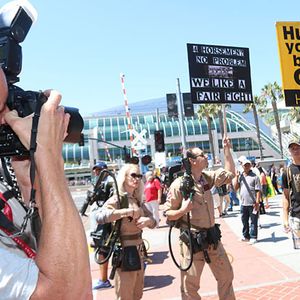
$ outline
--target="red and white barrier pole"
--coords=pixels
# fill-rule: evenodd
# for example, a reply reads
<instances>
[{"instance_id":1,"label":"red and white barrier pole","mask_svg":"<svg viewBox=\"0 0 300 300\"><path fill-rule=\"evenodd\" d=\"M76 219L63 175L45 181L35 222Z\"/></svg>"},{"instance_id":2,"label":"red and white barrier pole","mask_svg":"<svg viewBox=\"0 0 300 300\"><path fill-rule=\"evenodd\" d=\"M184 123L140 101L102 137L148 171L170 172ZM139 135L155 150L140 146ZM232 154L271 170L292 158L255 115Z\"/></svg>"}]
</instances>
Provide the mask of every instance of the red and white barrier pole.
<instances>
[{"instance_id":1,"label":"red and white barrier pole","mask_svg":"<svg viewBox=\"0 0 300 300\"><path fill-rule=\"evenodd\" d=\"M130 145L132 154L136 153L136 152L132 145L133 140L132 127L130 113L128 104L128 100L125 87L125 83L124 81L125 75L121 73L120 76L121 83L122 87L122 90L124 98L125 112L126 112L127 124L128 124L127 128L129 132L130 138Z\"/></svg>"}]
</instances>

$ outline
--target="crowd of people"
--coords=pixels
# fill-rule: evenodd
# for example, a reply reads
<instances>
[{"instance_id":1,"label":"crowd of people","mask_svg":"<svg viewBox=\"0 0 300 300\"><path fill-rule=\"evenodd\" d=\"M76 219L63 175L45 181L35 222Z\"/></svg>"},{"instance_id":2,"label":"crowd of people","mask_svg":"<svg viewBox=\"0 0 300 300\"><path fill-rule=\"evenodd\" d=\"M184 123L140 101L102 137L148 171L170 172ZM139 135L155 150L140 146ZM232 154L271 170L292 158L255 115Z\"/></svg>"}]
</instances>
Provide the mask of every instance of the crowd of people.
<instances>
[{"instance_id":1,"label":"crowd of people","mask_svg":"<svg viewBox=\"0 0 300 300\"><path fill-rule=\"evenodd\" d=\"M258 217L269 208L269 196L282 194L284 231L292 233L295 249L300 249L300 139L291 140L288 146L292 160L288 167L271 165L268 170L243 156L239 158L239 166L235 165L232 155L232 147L228 137L223 137L224 165L214 170L208 170L208 158L202 149L195 147L187 149L183 162L185 169L169 175L168 182L162 179L166 174L160 170L150 171L143 174L138 164L128 163L121 167L117 175L107 172L108 168L105 162L97 162L93 168L93 190L88 191L88 196L91 200L89 210L91 235L90 244L94 249L99 263L99 278L93 287L86 235L82 221L73 200L65 177L62 147L68 132L70 116L60 104L62 98L59 92L52 90L42 92L46 100L27 117L19 117L17 111L8 109L7 102L9 95L7 77L0 67L0 115L1 125L9 126L30 155L1 159L0 202L0 298L8 300L15 299L25 300L70 299L87 300L92 299L92 289L111 288L113 278L116 300L138 300L143 298L146 250L143 238L143 229L148 228L154 230L160 226L160 205L167 223L179 229L180 269L181 286L177 289L182 299L200 300L199 290L204 265L208 265L217 283L217 292L220 300L236 300L233 284L234 272L222 242L222 232L216 218L228 217L234 205L239 205L242 225L241 242L257 243L258 239ZM109 263L113 265L108 277Z\"/></svg>"},{"instance_id":2,"label":"crowd of people","mask_svg":"<svg viewBox=\"0 0 300 300\"><path fill-rule=\"evenodd\" d=\"M78 293L74 299L90 299L92 289L97 290L114 286L117 299L142 299L144 283L145 259L147 255L143 239L143 229L147 227L151 229L159 228L160 220L159 205L163 211L167 222L176 222L182 236L188 236L188 229L191 233L192 249L186 239L180 240L181 256L180 260L182 265L187 265L192 252L193 258L190 269L180 269L181 285L179 290L182 299L202 299L198 293L203 267L208 264L217 282L219 299L225 300L236 299L232 283L234 275L233 270L221 241L221 231L214 219L227 217L235 205L240 207L242 226L242 242L258 242L258 220L263 202L268 209L268 197L276 193L284 193L284 229L299 232L299 207L297 203L299 170L298 165L300 142L294 141L290 143L289 148L294 159L292 166L282 173L282 186L278 187L271 178L271 173L277 172L273 164L268 171L244 157L239 158L239 166L235 166L231 153L230 139L225 138L223 142L224 156L224 168L220 167L215 170L209 170L207 156L202 150L196 147L187 150L187 156L190 172L187 177L187 170L178 169L176 174L172 174L172 180L166 183L165 174L153 170L142 174L139 165L130 163L124 165L116 176L103 172L109 169L104 161L96 163L93 168L92 182L97 201L93 202L89 209L91 236L90 244L97 251L98 259L105 262L99 264L99 278L92 287L87 251L85 247L83 228L77 213L71 214L69 219L60 221L59 216L55 216L57 222L66 228L77 224L76 242L73 235L67 240L78 245L78 249L74 253L65 252L76 260L83 260L76 267L86 274L88 278L75 289ZM22 274L13 276L10 284L0 290L10 299L16 295L21 299L27 299L24 293L38 299L48 291L48 276L52 283L51 288L66 299L75 292L71 290L58 290L73 273L66 275L67 265L65 271L44 266L44 262L50 251L42 245L46 235L51 241L52 227L47 222L53 217L47 200L50 195L52 205L57 196L65 198L65 203L60 198L58 208L63 204L62 211L74 211L74 204L71 200L66 181L53 187L53 192L48 194L48 183L46 189L42 174L39 174L40 192L37 201L42 221L41 234L38 247L34 248L35 255L24 260L24 254L17 246L14 252L0 248L4 255L13 257L17 265L23 265L28 270ZM67 127L68 117L58 105L60 100L60 95L50 92L47 104L43 108L41 117L52 115L53 119L63 125L61 129L52 128L58 141L64 136L63 129ZM116 258L116 253L110 251L106 244L97 245L97 232L103 232L106 225L109 239L113 239L111 232L119 233L114 245L118 246L122 259ZM29 144L16 124L23 121L12 112L5 115L7 121L20 135L25 144ZM37 167L41 169L48 168L46 179L50 178L53 161L40 162L39 150L46 156L48 151L39 149L36 158ZM40 146L48 141L42 136L43 130L50 130L44 123L38 136ZM58 155L57 169L54 177L64 172ZM113 276L108 274L110 261L115 272ZM66 256L56 252L57 259L63 260ZM21 288L8 290L9 286L19 286L21 277ZM61 243L62 236L58 233L58 237L52 239ZM63 143L53 146L57 152ZM83 245L79 246L77 241L81 238ZM63 280L59 271L66 276ZM13 239L15 245L21 242ZM50 274L44 279L44 272ZM166 193L164 203L161 201ZM293 212L289 217L291 207ZM71 280L75 283L78 278ZM113 258L108 259L111 253Z\"/></svg>"},{"instance_id":3,"label":"crowd of people","mask_svg":"<svg viewBox=\"0 0 300 300\"><path fill-rule=\"evenodd\" d=\"M224 164L215 170L209 170L207 157L203 151L196 147L187 150L186 158L190 167L190 173L180 167L176 169L177 173L167 175L161 170L148 171L143 175L138 164L128 163L119 170L116 177L103 172L108 169L106 163L100 161L93 166L92 173L93 192L97 199L89 209L91 236L90 245L95 248L99 261L105 262L99 264L99 278L92 287L89 260L83 227L65 180L61 152L62 143L66 133L69 117L59 105L61 97L56 91L45 91L49 99L42 108L37 139L38 145L34 158L37 172L36 187L36 203L41 221L39 237L32 234L34 229L30 227L25 240L14 234L16 226L6 213L0 215L0 250L2 258L1 266L0 293L6 299L54 299L91 299L91 291L114 286L116 299L129 300L142 299L144 283L145 259L147 255L143 239L143 229L147 227L151 229L160 228L160 204L167 222L175 222L180 230L180 264L186 266L193 256L189 269L180 268L181 285L179 291L182 299L201 299L199 293L201 276L205 263L209 266L216 280L219 300L235 300L233 285L234 272L222 243L219 225L215 223L216 218L228 217L233 210L233 206L239 206L242 225L241 242L257 243L258 239L258 221L261 214L266 213L269 208L269 196L283 194L283 219L284 231L293 233L294 248L300 249L300 140L292 140L288 145L292 159L291 165L285 168L272 165L267 169L244 157L238 158L238 166L235 166L231 153L231 145L228 137L223 140ZM19 118L15 112L9 112L5 106L6 92L5 78L0 69L0 99L4 119L19 136L25 146L29 145L28 133L26 129L30 130L31 120ZM27 159L18 159L13 161L25 207L29 203L29 178L27 169L30 165ZM112 232L119 234L113 249L107 246L113 237ZM99 234L101 240L106 229L107 244L98 244ZM113 265L114 275L108 275L110 260ZM7 201L1 198L3 208L10 209ZM7 194L6 188L1 184L1 193ZM76 261L76 264L65 264L66 261ZM32 239L30 245L26 244L27 239Z\"/></svg>"},{"instance_id":4,"label":"crowd of people","mask_svg":"<svg viewBox=\"0 0 300 300\"><path fill-rule=\"evenodd\" d=\"M180 221L182 233L186 230L187 214L191 214L190 222L193 236L196 241L199 234L211 235L207 248L204 252L202 245L193 253L194 257L193 267L189 270L181 270L182 283L180 290L182 299L200 299L198 292L200 285L200 279L204 264L208 263L218 283L218 292L220 299L235 299L232 285L233 271L228 260L224 261L222 271L218 268L220 259L224 257L224 250L218 232L219 228L215 223L215 216L221 218L229 216L234 206L239 206L242 225L241 242L248 242L252 244L258 242L258 221L260 216L270 209L268 199L276 193L281 194L285 187L278 178L282 176L281 165L279 169L272 165L266 169L243 156L238 159L238 165L236 169L229 148L230 150L230 140L224 139L224 151L225 155L224 168L220 167L215 171L208 171L207 157L200 148L192 148L187 150L187 156L190 164L194 186L193 203L185 197L181 187L182 175L182 169L177 169L177 175L172 175L173 180L167 184L165 178L169 176L162 172L149 171L142 175L137 165L129 165L121 169L117 177L127 179L118 184L118 188L132 196L133 190L128 191L128 185L132 184L140 188L138 196L131 198L127 205L119 211L116 205L116 196L109 198L107 202L94 217L98 224L103 224L121 219L125 237L132 235L137 239L130 239L130 245L134 244L139 251L139 258L138 263L140 268L130 282L134 287L130 296L122 288L123 284L129 286L128 271L119 268L115 282L116 295L118 299L141 299L143 287L143 277L144 259L142 235L142 230L144 226L154 229L159 227L160 218L159 205L163 211L167 221ZM107 274L107 266L104 277L100 266L100 276L93 288L100 289L112 286ZM188 264L189 254L188 244L180 243L183 255L181 261L184 265ZM139 219L143 216L148 216L149 220L141 225ZM136 212L135 202L138 203L140 213ZM204 203L208 205L207 211L202 209ZM166 194L166 202L162 203L163 194ZM122 246L127 245L126 239L121 241ZM270 176L276 177L276 183ZM130 276L135 273L130 272ZM286 183L287 179L282 181Z\"/></svg>"}]
</instances>

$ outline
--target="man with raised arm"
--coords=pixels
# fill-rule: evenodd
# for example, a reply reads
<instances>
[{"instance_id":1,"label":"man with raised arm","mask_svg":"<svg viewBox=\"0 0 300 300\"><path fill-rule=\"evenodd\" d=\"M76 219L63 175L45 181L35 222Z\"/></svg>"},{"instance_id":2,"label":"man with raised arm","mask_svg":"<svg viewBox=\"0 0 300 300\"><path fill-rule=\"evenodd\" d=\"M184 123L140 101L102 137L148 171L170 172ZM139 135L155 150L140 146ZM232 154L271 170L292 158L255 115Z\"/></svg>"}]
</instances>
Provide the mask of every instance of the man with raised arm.
<instances>
[{"instance_id":1,"label":"man with raised arm","mask_svg":"<svg viewBox=\"0 0 300 300\"><path fill-rule=\"evenodd\" d=\"M235 175L235 167L230 150L231 146L229 139L225 138L223 142L224 156L224 169L222 168L212 171L205 170L208 165L207 157L202 150L197 147L191 148L187 150L187 157L191 170L191 178L193 182L193 192L188 191L184 182L184 177L179 177L171 184L167 199L165 206L165 211L168 221L176 221L181 233L181 265L184 266L181 272L181 297L185 300L196 300L201 298L197 291L200 289L200 279L205 263L209 266L217 282L219 299L222 300L234 300L235 296L232 284L233 278L233 272L232 268L221 241L221 232L219 228L219 224L215 224L214 208L214 204L211 190L213 186L217 187L231 182ZM193 261L191 267L187 270L183 269L189 264L191 257L188 244L185 238L189 226L192 234L193 256ZM188 219L187 214L190 214L190 225Z\"/></svg>"}]
</instances>

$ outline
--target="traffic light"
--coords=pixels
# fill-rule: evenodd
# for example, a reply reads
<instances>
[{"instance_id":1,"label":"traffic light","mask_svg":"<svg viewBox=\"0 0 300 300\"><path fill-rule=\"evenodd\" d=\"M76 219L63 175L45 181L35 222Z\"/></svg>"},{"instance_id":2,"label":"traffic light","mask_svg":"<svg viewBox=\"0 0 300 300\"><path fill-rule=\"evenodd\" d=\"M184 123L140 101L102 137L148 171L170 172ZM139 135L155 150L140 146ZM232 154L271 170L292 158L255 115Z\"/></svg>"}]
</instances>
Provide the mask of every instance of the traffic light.
<instances>
[{"instance_id":1,"label":"traffic light","mask_svg":"<svg viewBox=\"0 0 300 300\"><path fill-rule=\"evenodd\" d=\"M157 130L155 131L154 132L155 147L155 151L159 152L163 152L165 151L164 134L163 130Z\"/></svg>"}]
</instances>

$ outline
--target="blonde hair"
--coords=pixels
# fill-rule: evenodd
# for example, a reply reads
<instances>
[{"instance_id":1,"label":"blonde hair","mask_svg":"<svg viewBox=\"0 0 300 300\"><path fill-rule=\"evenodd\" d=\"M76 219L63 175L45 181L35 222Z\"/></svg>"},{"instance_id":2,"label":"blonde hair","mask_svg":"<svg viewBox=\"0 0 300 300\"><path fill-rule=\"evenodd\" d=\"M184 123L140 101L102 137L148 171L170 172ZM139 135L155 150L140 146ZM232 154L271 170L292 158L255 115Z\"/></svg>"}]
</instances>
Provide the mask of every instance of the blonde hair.
<instances>
[{"instance_id":1,"label":"blonde hair","mask_svg":"<svg viewBox=\"0 0 300 300\"><path fill-rule=\"evenodd\" d=\"M150 178L151 176L153 180L154 176L154 175L152 171L147 171L145 174L145 178L147 182Z\"/></svg>"},{"instance_id":2,"label":"blonde hair","mask_svg":"<svg viewBox=\"0 0 300 300\"><path fill-rule=\"evenodd\" d=\"M117 183L120 196L124 195L125 192L126 194L125 185L126 176L132 174L130 173L135 173L139 174L140 172L139 166L135 164L125 164L119 171L119 172L117 176ZM144 189L144 185L142 180L139 180L139 184L136 190L134 191L133 196L141 202L142 202Z\"/></svg>"}]
</instances>

